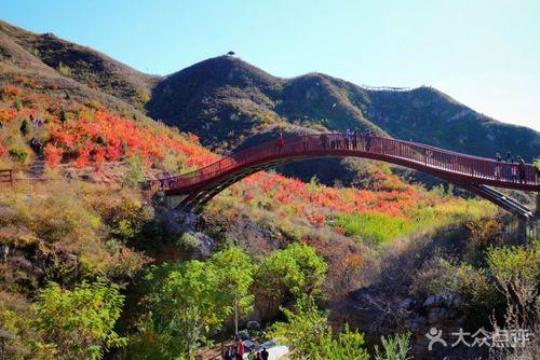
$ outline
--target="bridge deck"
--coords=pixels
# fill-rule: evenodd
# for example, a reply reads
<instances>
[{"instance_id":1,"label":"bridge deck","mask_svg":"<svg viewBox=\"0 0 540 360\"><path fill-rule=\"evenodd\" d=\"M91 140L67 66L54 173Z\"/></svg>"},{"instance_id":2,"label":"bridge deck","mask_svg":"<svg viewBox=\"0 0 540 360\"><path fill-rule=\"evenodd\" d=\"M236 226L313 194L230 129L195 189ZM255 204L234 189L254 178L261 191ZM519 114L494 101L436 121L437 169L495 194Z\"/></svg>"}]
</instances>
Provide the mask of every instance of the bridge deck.
<instances>
[{"instance_id":1,"label":"bridge deck","mask_svg":"<svg viewBox=\"0 0 540 360\"><path fill-rule=\"evenodd\" d=\"M249 173L248 169L261 169L269 165L311 158L352 156L379 160L415 169L461 185L480 184L504 188L531 191L540 191L536 168L530 164L507 163L493 159L464 154L418 143L373 136L364 136L348 137L343 134L327 134L323 137L319 135L299 136L285 139L282 147L275 141L266 142L234 153L221 159L214 163L184 175L160 179L159 182L168 195L188 194L199 189L218 184L224 180L233 176L238 177L238 173Z\"/></svg>"}]
</instances>

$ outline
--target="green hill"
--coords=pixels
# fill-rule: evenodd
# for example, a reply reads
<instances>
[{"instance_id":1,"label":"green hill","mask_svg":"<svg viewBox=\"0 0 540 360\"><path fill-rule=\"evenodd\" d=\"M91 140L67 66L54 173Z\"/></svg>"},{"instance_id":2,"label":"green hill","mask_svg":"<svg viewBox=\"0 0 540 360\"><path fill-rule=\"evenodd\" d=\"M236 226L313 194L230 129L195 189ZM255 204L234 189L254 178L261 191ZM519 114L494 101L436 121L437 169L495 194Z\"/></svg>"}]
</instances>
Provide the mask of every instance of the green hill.
<instances>
[{"instance_id":1,"label":"green hill","mask_svg":"<svg viewBox=\"0 0 540 360\"><path fill-rule=\"evenodd\" d=\"M528 128L502 123L477 112L458 102L447 95L431 87L423 87L412 89L378 89L366 88L323 74L313 73L289 79L277 78L233 56L222 56L206 60L164 78L153 90L151 101L146 105L150 115L199 135L205 145L215 148L237 145L246 137L263 131L271 125L282 124L293 124L310 128L343 131L348 128L362 130L369 128L376 129L393 137L418 141L455 150L479 155L492 156L498 151L510 151L531 160L540 154L540 134Z\"/></svg>"}]
</instances>

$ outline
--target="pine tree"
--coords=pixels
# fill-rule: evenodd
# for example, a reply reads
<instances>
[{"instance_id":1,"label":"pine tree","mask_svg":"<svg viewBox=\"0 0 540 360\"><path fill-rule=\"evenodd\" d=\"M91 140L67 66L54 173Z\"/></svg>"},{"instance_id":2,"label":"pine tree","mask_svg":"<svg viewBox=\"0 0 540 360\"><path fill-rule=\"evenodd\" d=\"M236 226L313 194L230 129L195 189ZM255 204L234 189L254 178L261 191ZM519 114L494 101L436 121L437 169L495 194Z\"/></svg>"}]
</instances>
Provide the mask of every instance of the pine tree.
<instances>
[{"instance_id":1,"label":"pine tree","mask_svg":"<svg viewBox=\"0 0 540 360\"><path fill-rule=\"evenodd\" d=\"M20 127L20 131L23 136L27 136L28 135L30 131L30 127L29 123L27 119L24 119Z\"/></svg>"}]
</instances>

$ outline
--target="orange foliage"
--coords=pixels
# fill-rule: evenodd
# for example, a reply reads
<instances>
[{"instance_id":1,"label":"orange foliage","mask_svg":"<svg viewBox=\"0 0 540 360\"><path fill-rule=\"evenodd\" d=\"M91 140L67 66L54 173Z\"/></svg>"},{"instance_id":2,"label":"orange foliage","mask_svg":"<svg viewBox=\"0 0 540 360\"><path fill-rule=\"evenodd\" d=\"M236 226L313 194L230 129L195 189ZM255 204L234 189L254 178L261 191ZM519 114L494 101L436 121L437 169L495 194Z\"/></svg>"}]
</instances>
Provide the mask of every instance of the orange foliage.
<instances>
[{"instance_id":1,"label":"orange foliage","mask_svg":"<svg viewBox=\"0 0 540 360\"><path fill-rule=\"evenodd\" d=\"M432 194L419 192L416 188L401 182L395 175L384 175L385 188L390 190L383 191L363 190L351 188L344 188L340 189L318 185L316 191L310 190L308 185L299 180L287 178L277 174L267 173L258 173L244 179L244 186L248 188L256 188L274 199L277 205L292 207L296 210L306 210L309 206L299 206L308 205L312 208L325 208L332 211L344 213L375 211L389 215L407 217L408 210L418 208L419 204L431 205L436 201ZM322 225L325 221L324 213L318 212L302 214L312 225ZM399 185L399 190L394 186L387 186L390 184ZM384 176L379 173L379 177Z\"/></svg>"},{"instance_id":2,"label":"orange foliage","mask_svg":"<svg viewBox=\"0 0 540 360\"><path fill-rule=\"evenodd\" d=\"M8 96L14 96L12 97L20 96L23 92L24 91L20 88L9 84L5 84L2 89L2 93Z\"/></svg>"},{"instance_id":3,"label":"orange foliage","mask_svg":"<svg viewBox=\"0 0 540 360\"><path fill-rule=\"evenodd\" d=\"M10 122L15 118L16 114L16 113L14 109L1 109L0 112L0 122L4 123L5 124Z\"/></svg>"},{"instance_id":4,"label":"orange foliage","mask_svg":"<svg viewBox=\"0 0 540 360\"><path fill-rule=\"evenodd\" d=\"M51 167L56 167L61 161L64 153L63 149L55 147L55 146L50 143L45 146L44 150L44 154L46 159L47 164Z\"/></svg>"},{"instance_id":5,"label":"orange foliage","mask_svg":"<svg viewBox=\"0 0 540 360\"><path fill-rule=\"evenodd\" d=\"M171 153L177 156L181 155L187 158L186 165L197 167L206 165L218 159L216 155L199 146L192 143L196 138L188 135L188 139L178 136L157 133L136 124L131 120L102 111L95 111L92 116L82 116L77 120L68 122L64 124L56 123L52 125L49 130L52 142L56 148L61 148L68 154L76 158L75 163L79 168L95 163L101 163L105 161L118 161L125 157L139 155L148 165L162 161L167 153Z\"/></svg>"}]
</instances>

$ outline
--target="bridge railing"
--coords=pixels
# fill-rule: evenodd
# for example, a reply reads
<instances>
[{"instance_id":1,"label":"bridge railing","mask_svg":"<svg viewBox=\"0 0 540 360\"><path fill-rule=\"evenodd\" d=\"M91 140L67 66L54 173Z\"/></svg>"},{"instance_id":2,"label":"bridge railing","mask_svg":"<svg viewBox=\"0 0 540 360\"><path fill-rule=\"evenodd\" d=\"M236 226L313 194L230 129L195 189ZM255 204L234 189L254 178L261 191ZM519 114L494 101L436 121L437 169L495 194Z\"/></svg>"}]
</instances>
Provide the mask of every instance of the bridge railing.
<instances>
[{"instance_id":1,"label":"bridge railing","mask_svg":"<svg viewBox=\"0 0 540 360\"><path fill-rule=\"evenodd\" d=\"M188 187L210 180L224 173L253 164L276 160L289 157L305 157L336 154L336 156L353 155L360 153L366 153L379 154L385 157L404 160L447 172L483 179L495 180L499 182L537 184L537 170L529 164L508 163L487 158L467 155L418 143L366 135L349 135L333 133L312 135L302 135L286 138L282 144L275 140L262 143L253 147L241 150L222 158L216 162L187 174L160 180L163 189L176 189Z\"/></svg>"}]
</instances>

